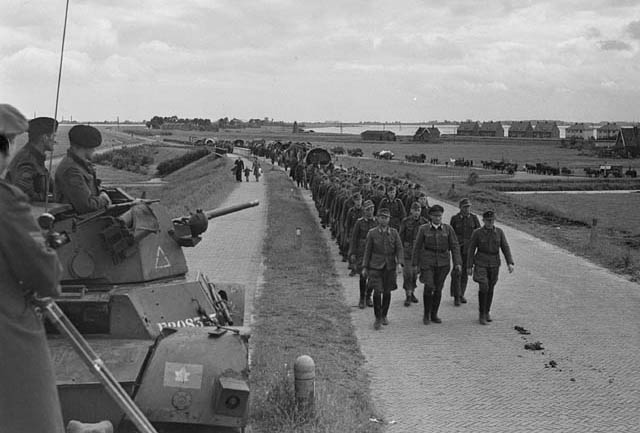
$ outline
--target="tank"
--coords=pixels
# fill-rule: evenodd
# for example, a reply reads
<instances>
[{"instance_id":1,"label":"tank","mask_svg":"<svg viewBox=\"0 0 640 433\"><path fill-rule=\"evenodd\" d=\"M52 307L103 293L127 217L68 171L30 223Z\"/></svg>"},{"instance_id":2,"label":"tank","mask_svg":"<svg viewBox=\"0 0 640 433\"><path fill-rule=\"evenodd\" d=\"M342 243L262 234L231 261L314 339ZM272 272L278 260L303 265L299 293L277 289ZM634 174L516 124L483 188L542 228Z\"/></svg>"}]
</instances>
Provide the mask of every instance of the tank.
<instances>
[{"instance_id":1,"label":"tank","mask_svg":"<svg viewBox=\"0 0 640 433\"><path fill-rule=\"evenodd\" d=\"M60 296L56 302L105 363L107 367L159 432L222 432L243 430L248 420L249 398L248 329L243 326L244 304L244 287L236 284L219 285L200 274L191 280L187 278L187 263L182 249L196 247L210 219L258 205L257 201L219 210L198 211L188 216L171 218L160 201L135 199L119 188L107 190L114 204L109 209L77 216L69 205L50 203L46 215L42 206L35 205L32 210L42 226L49 228L48 243L55 247L63 267ZM57 383L65 423L72 419L88 422L111 421L118 432L135 431L133 424L124 419L122 411L84 364L68 341L47 323L48 340L56 372Z\"/></svg>"}]
</instances>

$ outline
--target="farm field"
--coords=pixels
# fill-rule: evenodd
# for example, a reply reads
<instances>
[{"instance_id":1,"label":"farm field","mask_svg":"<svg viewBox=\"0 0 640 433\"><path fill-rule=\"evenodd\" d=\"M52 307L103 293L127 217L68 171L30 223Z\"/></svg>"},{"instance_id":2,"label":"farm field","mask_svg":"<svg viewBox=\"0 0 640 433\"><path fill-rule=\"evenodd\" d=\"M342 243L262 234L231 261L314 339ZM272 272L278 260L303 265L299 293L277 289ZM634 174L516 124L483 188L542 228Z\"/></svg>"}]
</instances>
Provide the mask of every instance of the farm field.
<instances>
[{"instance_id":1,"label":"farm field","mask_svg":"<svg viewBox=\"0 0 640 433\"><path fill-rule=\"evenodd\" d=\"M512 196L512 200L519 202L524 205L534 204L538 206L546 206L558 214L573 220L582 221L590 225L594 217L598 219L598 227L625 232L633 236L640 236L640 214L638 210L640 206L640 193L612 194L558 194L540 193L542 194L520 195Z\"/></svg>"}]
</instances>

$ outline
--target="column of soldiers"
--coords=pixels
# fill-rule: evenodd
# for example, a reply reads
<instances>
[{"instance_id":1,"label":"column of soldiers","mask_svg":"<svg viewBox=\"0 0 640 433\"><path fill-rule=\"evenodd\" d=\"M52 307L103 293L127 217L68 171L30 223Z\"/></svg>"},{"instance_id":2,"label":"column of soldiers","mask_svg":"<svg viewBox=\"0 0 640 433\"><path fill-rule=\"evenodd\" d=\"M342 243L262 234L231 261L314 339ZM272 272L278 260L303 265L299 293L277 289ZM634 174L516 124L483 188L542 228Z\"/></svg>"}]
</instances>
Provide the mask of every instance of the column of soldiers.
<instances>
[{"instance_id":1,"label":"column of soldiers","mask_svg":"<svg viewBox=\"0 0 640 433\"><path fill-rule=\"evenodd\" d=\"M425 325L443 322L438 314L446 276L451 275L450 294L456 307L468 302L465 296L469 275L479 284L479 323L485 325L492 320L489 313L500 264L499 251L504 254L510 273L515 268L505 233L494 226L495 213L489 210L483 214L483 227L476 215L471 212L471 202L466 197L459 202L460 212L452 217L449 225L443 222L444 208L439 205L429 206L426 194L419 185L393 178L383 177L354 168L325 170L316 168L307 174L312 195L320 216L322 227L330 229L332 238L336 240L343 261L349 263L350 275L359 277L359 308L373 307L375 316L374 329L378 330L389 323L387 316L392 291L396 289L396 273L401 266L405 296L404 306L419 303L416 292L418 279L423 285L423 321Z\"/></svg>"},{"instance_id":2,"label":"column of soldiers","mask_svg":"<svg viewBox=\"0 0 640 433\"><path fill-rule=\"evenodd\" d=\"M0 431L16 433L48 432L63 433L64 429L54 372L41 317L34 307L34 299L59 295L59 280L62 268L55 252L47 245L31 213L29 203L43 201L55 191L55 201L69 204L80 214L108 207L111 202L107 194L99 191L99 183L90 160L92 153L101 142L100 132L91 126L77 125L69 130L70 149L59 165L53 183L45 164L45 152L53 150L54 138L58 123L52 118L39 117L29 121L13 106L0 103L0 299L0 382L3 391L0 395ZM28 131L28 142L13 155L14 138Z\"/></svg>"}]
</instances>

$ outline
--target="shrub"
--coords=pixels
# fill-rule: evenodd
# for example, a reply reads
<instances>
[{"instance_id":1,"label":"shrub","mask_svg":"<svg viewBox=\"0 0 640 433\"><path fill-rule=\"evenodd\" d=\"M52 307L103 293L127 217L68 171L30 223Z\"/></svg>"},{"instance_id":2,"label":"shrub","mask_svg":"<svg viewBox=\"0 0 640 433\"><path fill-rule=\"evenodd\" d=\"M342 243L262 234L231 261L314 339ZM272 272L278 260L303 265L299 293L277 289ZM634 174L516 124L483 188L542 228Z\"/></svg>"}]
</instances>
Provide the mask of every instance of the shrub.
<instances>
[{"instance_id":1,"label":"shrub","mask_svg":"<svg viewBox=\"0 0 640 433\"><path fill-rule=\"evenodd\" d=\"M466 180L466 184L470 186L472 186L476 184L478 182L479 178L478 174L474 171L473 171L471 172L470 172Z\"/></svg>"},{"instance_id":2,"label":"shrub","mask_svg":"<svg viewBox=\"0 0 640 433\"><path fill-rule=\"evenodd\" d=\"M117 169L131 171L131 172L142 173L143 166L146 172L146 167L154 163L154 159L152 155L154 151L148 145L139 145L141 146L125 147L94 155L93 162L102 165L109 165Z\"/></svg>"},{"instance_id":3,"label":"shrub","mask_svg":"<svg viewBox=\"0 0 640 433\"><path fill-rule=\"evenodd\" d=\"M172 159L166 160L157 165L157 169L158 175L165 176L207 155L211 152L206 148L199 148L201 149L194 150Z\"/></svg>"}]
</instances>

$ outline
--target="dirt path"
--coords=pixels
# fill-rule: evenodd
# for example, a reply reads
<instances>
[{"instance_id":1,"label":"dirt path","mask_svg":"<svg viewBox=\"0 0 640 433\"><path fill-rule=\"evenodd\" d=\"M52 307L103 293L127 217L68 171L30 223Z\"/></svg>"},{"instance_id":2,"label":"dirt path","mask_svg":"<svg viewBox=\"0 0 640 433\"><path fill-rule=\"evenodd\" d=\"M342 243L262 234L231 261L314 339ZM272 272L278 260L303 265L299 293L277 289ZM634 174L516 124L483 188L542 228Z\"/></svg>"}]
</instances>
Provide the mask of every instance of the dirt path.
<instances>
[{"instance_id":1,"label":"dirt path","mask_svg":"<svg viewBox=\"0 0 640 433\"><path fill-rule=\"evenodd\" d=\"M640 423L640 315L640 286L558 248L517 230L498 224L503 228L511 245L516 263L516 272L510 275L503 267L496 290L492 314L494 321L486 327L477 323L477 285L471 281L467 294L468 304L455 308L449 295L447 279L440 314L443 324L422 325L422 288L417 292L421 303L407 308L403 306L404 294L401 289L394 292L389 317L391 323L380 331L373 331L373 309L357 309L358 294L357 277L348 277L347 265L340 260L335 242L330 242L348 302L353 306L352 320L372 378L372 394L387 423L389 432L518 432L547 431L570 432L635 431ZM541 351L524 350L524 343L540 341L545 348ZM458 210L441 202L445 207L445 222ZM515 324L526 328L532 334L520 335L514 328ZM309 193L304 195L312 206Z\"/></svg>"}]
</instances>

